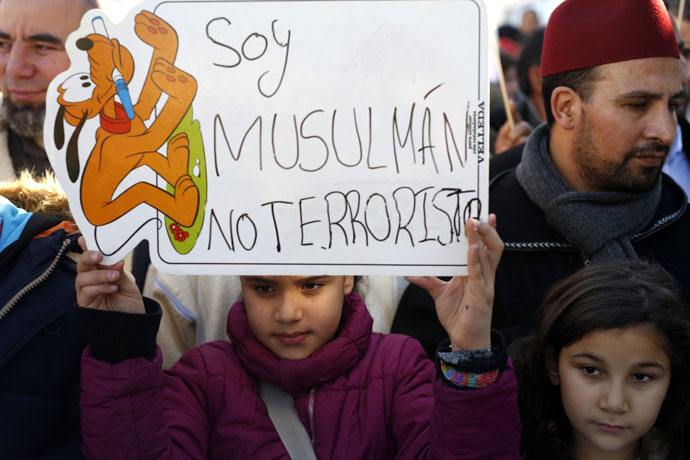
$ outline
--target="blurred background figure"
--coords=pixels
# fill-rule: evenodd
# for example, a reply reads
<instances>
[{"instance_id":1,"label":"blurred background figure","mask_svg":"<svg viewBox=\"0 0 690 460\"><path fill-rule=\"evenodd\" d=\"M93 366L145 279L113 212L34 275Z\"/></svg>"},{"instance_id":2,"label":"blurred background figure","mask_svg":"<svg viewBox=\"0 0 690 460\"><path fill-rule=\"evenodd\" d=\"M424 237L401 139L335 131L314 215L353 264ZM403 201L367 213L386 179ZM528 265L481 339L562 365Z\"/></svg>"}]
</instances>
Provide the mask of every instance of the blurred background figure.
<instances>
[{"instance_id":1,"label":"blurred background figure","mask_svg":"<svg viewBox=\"0 0 690 460\"><path fill-rule=\"evenodd\" d=\"M676 128L676 135L662 170L681 186L690 200L690 124L687 119L688 95L688 88L690 84L690 66L687 61L690 53L686 47L681 33L677 26L677 14L679 6L679 1L664 2L667 7L673 24L675 37L678 44L680 57L679 62L679 67L681 79L686 95L684 103L677 111L678 124ZM690 21L684 20L681 25L685 24L690 35ZM683 17L687 17L686 12Z\"/></svg>"},{"instance_id":2,"label":"blurred background figure","mask_svg":"<svg viewBox=\"0 0 690 460\"><path fill-rule=\"evenodd\" d=\"M69 59L65 49L65 42L69 34L79 26L82 15L89 9L99 7L98 0L1 0L0 5L0 90L2 97L0 116L0 180L14 179L21 170L27 169L37 175L52 170L43 145L43 124L45 116L46 91L52 79L69 67Z\"/></svg>"},{"instance_id":3,"label":"blurred background figure","mask_svg":"<svg viewBox=\"0 0 690 460\"><path fill-rule=\"evenodd\" d=\"M517 63L516 68L519 90L514 96L508 95L511 100L511 112L516 126L511 127L507 121L507 116L503 104L491 106L490 119L490 125L494 138L492 144L494 154L500 154L511 148L524 143L533 129L544 121L546 117L541 88L540 66L544 33L544 28L540 27L531 34L525 42ZM506 76L506 88L508 85L508 77Z\"/></svg>"},{"instance_id":4,"label":"blurred background figure","mask_svg":"<svg viewBox=\"0 0 690 460\"><path fill-rule=\"evenodd\" d=\"M683 17L680 26L680 36L683 46L683 53L687 62L688 58L690 58L690 3L686 2L683 13ZM666 2L670 13L673 15L675 21L678 16L679 12L680 0L667 0ZM690 64L687 65L690 71Z\"/></svg>"},{"instance_id":5,"label":"blurred background figure","mask_svg":"<svg viewBox=\"0 0 690 460\"><path fill-rule=\"evenodd\" d=\"M498 35L498 43L499 51L508 55L516 59L520 54L524 36L516 27L506 24L499 26L497 31Z\"/></svg>"},{"instance_id":6,"label":"blurred background figure","mask_svg":"<svg viewBox=\"0 0 690 460\"><path fill-rule=\"evenodd\" d=\"M540 26L540 22L537 13L532 9L527 9L522 16L522 21L520 27L520 32L524 35L522 36L528 37L536 28Z\"/></svg>"},{"instance_id":7,"label":"blurred background figure","mask_svg":"<svg viewBox=\"0 0 690 460\"><path fill-rule=\"evenodd\" d=\"M500 63L504 74L506 89L509 99L513 100L517 97L520 90L517 66L518 60L510 54L504 51L500 51ZM493 81L490 86L490 99L489 103L490 109L490 121L495 123L496 117L502 117L503 123L506 118L504 107L503 98L498 81ZM492 123L490 132L491 136L491 153L494 153L493 149L497 133L499 128L493 129ZM500 128L500 124L497 126Z\"/></svg>"},{"instance_id":8,"label":"blurred background figure","mask_svg":"<svg viewBox=\"0 0 690 460\"><path fill-rule=\"evenodd\" d=\"M497 0L486 3L489 16L489 27L495 31L502 69L506 80L506 88L511 104L509 108L514 121L512 126L506 123L508 118L498 83L498 72L494 69L498 64L491 58L490 67L491 82L490 91L490 151L492 155L500 154L524 142L531 131L544 120L543 105L541 98L541 82L539 76L543 30L540 18L548 18L551 13L563 0ZM503 55L507 55L518 61L516 69L519 83L519 92L511 90L514 63ZM533 37L537 33L541 36Z\"/></svg>"},{"instance_id":9,"label":"blurred background figure","mask_svg":"<svg viewBox=\"0 0 690 460\"><path fill-rule=\"evenodd\" d=\"M520 86L518 72L518 60L501 50L500 55L501 66L503 70L505 81L507 94L510 99L513 100L517 97L520 90Z\"/></svg>"}]
</instances>

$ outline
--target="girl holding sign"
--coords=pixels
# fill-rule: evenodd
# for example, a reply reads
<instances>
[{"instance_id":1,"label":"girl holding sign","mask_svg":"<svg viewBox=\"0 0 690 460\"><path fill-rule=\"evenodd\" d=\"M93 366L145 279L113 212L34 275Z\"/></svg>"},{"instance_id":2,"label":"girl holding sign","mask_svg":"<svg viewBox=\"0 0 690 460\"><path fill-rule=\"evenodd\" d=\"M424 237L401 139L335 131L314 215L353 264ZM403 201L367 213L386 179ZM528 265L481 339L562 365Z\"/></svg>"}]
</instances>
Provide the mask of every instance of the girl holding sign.
<instances>
[{"instance_id":1,"label":"girl holding sign","mask_svg":"<svg viewBox=\"0 0 690 460\"><path fill-rule=\"evenodd\" d=\"M428 278L412 279L428 286L436 299L437 312L450 337L450 343L439 351L436 369L415 340L404 336L372 333L372 320L360 298L352 292L354 280L352 276L241 276L243 298L230 309L227 330L231 342L212 342L187 352L169 371L161 371L161 356L154 343L161 311L154 302L142 299L135 284L122 271L123 262L110 266L101 266L102 254L86 250L78 262L77 297L89 345L82 359L82 420L85 456L100 459L183 458L249 458L264 459L309 458L375 459L466 458L519 459L519 425L515 381L502 339L490 333L494 273L504 246L495 230L495 216L490 216L489 223L472 220L467 223L469 277L457 277L448 284Z\"/></svg>"}]
</instances>

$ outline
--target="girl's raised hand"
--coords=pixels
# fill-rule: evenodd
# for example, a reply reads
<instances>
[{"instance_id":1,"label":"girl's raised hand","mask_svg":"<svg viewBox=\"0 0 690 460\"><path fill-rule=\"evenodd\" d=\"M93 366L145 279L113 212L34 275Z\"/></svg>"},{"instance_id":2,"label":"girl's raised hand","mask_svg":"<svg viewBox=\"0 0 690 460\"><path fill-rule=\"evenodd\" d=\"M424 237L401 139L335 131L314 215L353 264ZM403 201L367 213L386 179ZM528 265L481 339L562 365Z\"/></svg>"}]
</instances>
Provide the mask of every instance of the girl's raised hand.
<instances>
[{"instance_id":1,"label":"girl's raised hand","mask_svg":"<svg viewBox=\"0 0 690 460\"><path fill-rule=\"evenodd\" d=\"M77 262L76 291L78 305L82 307L130 313L145 313L144 303L138 288L133 280L124 273L124 260L109 266L100 265L103 255L99 251L87 251L84 237L79 237L79 244L84 251Z\"/></svg>"},{"instance_id":2,"label":"girl's raised hand","mask_svg":"<svg viewBox=\"0 0 690 460\"><path fill-rule=\"evenodd\" d=\"M495 273L503 250L503 243L496 231L496 216L492 213L486 223L472 219L467 222L465 229L468 240L468 277L454 277L450 282L445 282L435 277L407 277L409 281L427 290L435 302L437 314L441 324L449 335L452 349L482 349L491 347L491 319L493 306Z\"/></svg>"}]
</instances>

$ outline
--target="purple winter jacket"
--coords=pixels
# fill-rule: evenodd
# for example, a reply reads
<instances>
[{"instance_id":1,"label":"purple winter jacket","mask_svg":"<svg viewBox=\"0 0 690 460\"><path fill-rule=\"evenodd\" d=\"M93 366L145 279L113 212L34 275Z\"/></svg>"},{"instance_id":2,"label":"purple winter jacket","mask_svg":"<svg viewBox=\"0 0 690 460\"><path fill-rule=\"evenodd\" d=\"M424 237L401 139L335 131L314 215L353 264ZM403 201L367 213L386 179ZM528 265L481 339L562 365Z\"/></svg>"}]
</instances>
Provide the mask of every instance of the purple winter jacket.
<instances>
[{"instance_id":1,"label":"purple winter jacket","mask_svg":"<svg viewBox=\"0 0 690 460\"><path fill-rule=\"evenodd\" d=\"M240 301L230 310L227 331L232 343L212 342L189 351L169 371L162 371L160 350L153 361L142 358L129 359L113 365L94 358L87 347L82 358L82 412L83 450L88 459L290 459L258 393L257 377L276 385L292 395L300 418L312 439L317 459L519 459L519 420L516 383L510 363L495 383L479 390L461 390L442 380L416 340L403 336L372 333L372 320L359 296L352 294L345 299L343 324L333 340L303 360L285 360L277 357L254 337L249 327L244 304Z\"/></svg>"}]
</instances>

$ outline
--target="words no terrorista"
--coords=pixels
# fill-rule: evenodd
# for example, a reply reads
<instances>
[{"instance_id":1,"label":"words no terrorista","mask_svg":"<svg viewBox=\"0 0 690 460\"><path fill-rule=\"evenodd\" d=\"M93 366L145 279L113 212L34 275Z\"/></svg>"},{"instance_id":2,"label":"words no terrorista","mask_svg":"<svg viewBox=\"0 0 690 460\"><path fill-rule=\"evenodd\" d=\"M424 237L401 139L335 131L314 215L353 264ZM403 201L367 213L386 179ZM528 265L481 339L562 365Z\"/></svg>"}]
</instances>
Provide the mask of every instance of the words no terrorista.
<instances>
[{"instance_id":1,"label":"words no terrorista","mask_svg":"<svg viewBox=\"0 0 690 460\"><path fill-rule=\"evenodd\" d=\"M248 211L236 209L224 210L210 208L208 222L205 230L208 249L226 246L229 251L252 251L258 244L273 244L277 252L282 252L286 234L299 234L299 241L292 241L291 246L315 246L327 251L335 247L368 246L379 243L391 243L400 247L415 247L420 244L433 244L443 246L460 243L465 223L471 218L479 218L483 204L474 190L467 190L429 186L417 189L401 186L387 194L375 192L365 195L356 190L329 192L320 197L306 196L295 201L277 200L261 203Z\"/></svg>"}]
</instances>

